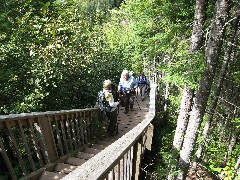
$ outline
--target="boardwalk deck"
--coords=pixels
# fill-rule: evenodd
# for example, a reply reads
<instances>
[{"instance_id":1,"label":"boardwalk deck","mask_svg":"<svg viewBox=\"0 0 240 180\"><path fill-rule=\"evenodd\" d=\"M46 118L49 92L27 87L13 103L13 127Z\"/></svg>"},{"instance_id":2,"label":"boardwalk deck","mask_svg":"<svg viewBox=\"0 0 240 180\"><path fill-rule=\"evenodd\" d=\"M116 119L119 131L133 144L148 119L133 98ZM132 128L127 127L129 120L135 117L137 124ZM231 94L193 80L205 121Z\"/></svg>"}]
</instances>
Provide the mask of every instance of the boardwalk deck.
<instances>
[{"instance_id":1,"label":"boardwalk deck","mask_svg":"<svg viewBox=\"0 0 240 180\"><path fill-rule=\"evenodd\" d=\"M128 112L128 114L124 114L124 107L120 107L119 109L118 120L118 134L114 136L107 136L106 133L102 137L99 141L96 142L96 144L92 144L91 147L85 149L84 152L77 152L74 157L69 157L65 162L61 162L56 165L55 168L50 171L44 171L39 179L43 180L60 179L69 173L73 170L80 166L85 162L94 156L108 146L120 138L140 123L141 123L147 114L149 110L149 97L146 96L144 101L142 101L140 96L136 96L133 109Z\"/></svg>"}]
</instances>

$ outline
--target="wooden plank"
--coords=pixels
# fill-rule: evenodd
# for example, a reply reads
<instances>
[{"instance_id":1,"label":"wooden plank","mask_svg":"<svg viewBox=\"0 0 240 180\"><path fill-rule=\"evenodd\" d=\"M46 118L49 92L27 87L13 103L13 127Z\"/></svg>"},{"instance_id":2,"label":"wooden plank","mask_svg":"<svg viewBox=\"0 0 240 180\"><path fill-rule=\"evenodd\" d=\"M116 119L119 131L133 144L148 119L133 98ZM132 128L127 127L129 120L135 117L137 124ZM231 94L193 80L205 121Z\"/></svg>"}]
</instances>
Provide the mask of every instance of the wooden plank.
<instances>
[{"instance_id":1,"label":"wooden plank","mask_svg":"<svg viewBox=\"0 0 240 180\"><path fill-rule=\"evenodd\" d=\"M75 125L76 130L76 134L77 146L78 147L82 145L81 142L80 130L79 125L78 114L79 113L75 112L75 121L76 127Z\"/></svg>"},{"instance_id":2,"label":"wooden plank","mask_svg":"<svg viewBox=\"0 0 240 180\"><path fill-rule=\"evenodd\" d=\"M54 115L55 122L56 124L55 123L56 128L56 132L57 140L58 141L57 145L60 151L60 156L63 156L64 155L62 141L61 142L61 137L59 127L60 122L57 117L57 115Z\"/></svg>"},{"instance_id":3,"label":"wooden plank","mask_svg":"<svg viewBox=\"0 0 240 180\"><path fill-rule=\"evenodd\" d=\"M87 137L89 143L91 139L90 123L91 125L90 120L90 112L88 111L89 112L85 112L86 127L87 133Z\"/></svg>"},{"instance_id":4,"label":"wooden plank","mask_svg":"<svg viewBox=\"0 0 240 180\"><path fill-rule=\"evenodd\" d=\"M70 146L70 150L73 151L73 143L71 135L71 131L73 130L70 130L70 122L71 120L69 114L65 114L66 121L66 125L67 129L68 140L67 140Z\"/></svg>"},{"instance_id":5,"label":"wooden plank","mask_svg":"<svg viewBox=\"0 0 240 180\"><path fill-rule=\"evenodd\" d=\"M133 167L132 169L133 179L136 179L137 180L139 176L140 161L141 157L140 158L141 154L141 145L140 141L141 143L143 138L141 135L141 138L134 144L133 149L134 147L133 152Z\"/></svg>"},{"instance_id":6,"label":"wooden plank","mask_svg":"<svg viewBox=\"0 0 240 180\"><path fill-rule=\"evenodd\" d=\"M84 127L83 123L84 125L83 120L83 112L79 112L79 120L80 124L79 122L80 128L79 126L81 137L81 141L82 143L80 144L84 145L85 143L84 131Z\"/></svg>"},{"instance_id":7,"label":"wooden plank","mask_svg":"<svg viewBox=\"0 0 240 180\"><path fill-rule=\"evenodd\" d=\"M28 124L30 128L30 130L29 128L32 139L35 151L36 154L38 159L39 159L40 165L42 168L44 165L43 160L41 154L39 145L34 131L33 125L34 121L32 119L28 119Z\"/></svg>"},{"instance_id":8,"label":"wooden plank","mask_svg":"<svg viewBox=\"0 0 240 180\"><path fill-rule=\"evenodd\" d=\"M61 129L62 136L63 138L64 148L66 151L66 155L69 151L67 141L66 136L64 124L65 119L63 115L60 115L61 120L60 121Z\"/></svg>"},{"instance_id":9,"label":"wooden plank","mask_svg":"<svg viewBox=\"0 0 240 180\"><path fill-rule=\"evenodd\" d=\"M132 178L131 177L131 153L130 155L131 151L131 147L127 154L128 168L127 172L128 170L128 179Z\"/></svg>"},{"instance_id":10,"label":"wooden plank","mask_svg":"<svg viewBox=\"0 0 240 180\"><path fill-rule=\"evenodd\" d=\"M72 113L70 115L69 113L70 119L70 126L72 137L73 150L74 149L78 148L77 147L76 131L76 126L75 115L76 114Z\"/></svg>"},{"instance_id":11,"label":"wooden plank","mask_svg":"<svg viewBox=\"0 0 240 180\"><path fill-rule=\"evenodd\" d=\"M7 153L1 138L0 139L0 146L1 150L0 153L1 153L4 160L6 164L9 171L9 173L12 179L15 180L17 179L17 177L13 168L11 162L8 157Z\"/></svg>"},{"instance_id":12,"label":"wooden plank","mask_svg":"<svg viewBox=\"0 0 240 180\"><path fill-rule=\"evenodd\" d=\"M126 179L126 154L124 155L122 161L123 159L123 179Z\"/></svg>"},{"instance_id":13,"label":"wooden plank","mask_svg":"<svg viewBox=\"0 0 240 180\"><path fill-rule=\"evenodd\" d=\"M40 122L42 134L44 138L44 141L45 149L47 152L49 161L51 162L55 161L58 157L57 150L54 137L51 123L53 119L54 118L50 115L46 115L45 117L42 117Z\"/></svg>"},{"instance_id":14,"label":"wooden plank","mask_svg":"<svg viewBox=\"0 0 240 180\"><path fill-rule=\"evenodd\" d=\"M35 127L39 143L40 143L40 148L42 151L43 157L46 164L50 162L49 158L48 157L48 153L46 148L45 141L41 128L41 126L40 128L41 124L40 119L38 116L37 119L38 123L34 123L34 127ZM39 125L40 123L40 126Z\"/></svg>"},{"instance_id":15,"label":"wooden plank","mask_svg":"<svg viewBox=\"0 0 240 180\"><path fill-rule=\"evenodd\" d=\"M120 180L120 173L121 175L120 166L121 168L120 164L120 160L117 165L118 167L118 178L116 178Z\"/></svg>"},{"instance_id":16,"label":"wooden plank","mask_svg":"<svg viewBox=\"0 0 240 180\"><path fill-rule=\"evenodd\" d=\"M89 138L88 140L87 131L87 127L86 116L86 112L83 112L83 120L82 118L83 126L83 130L84 140L84 144L88 144Z\"/></svg>"},{"instance_id":17,"label":"wooden plank","mask_svg":"<svg viewBox=\"0 0 240 180\"><path fill-rule=\"evenodd\" d=\"M112 171L113 180L115 180L115 168L113 168Z\"/></svg>"},{"instance_id":18,"label":"wooden plank","mask_svg":"<svg viewBox=\"0 0 240 180\"><path fill-rule=\"evenodd\" d=\"M22 138L25 148L25 149L27 153L28 159L30 163L30 165L33 171L37 170L36 169L36 167L31 154L32 154L28 145L29 143L27 141L26 135L24 133L24 129L23 131L21 120L18 120L18 122L20 130L21 140Z\"/></svg>"},{"instance_id":19,"label":"wooden plank","mask_svg":"<svg viewBox=\"0 0 240 180\"><path fill-rule=\"evenodd\" d=\"M57 173L59 172L55 173L55 172L44 171L41 175L39 179L40 180L51 180L49 179L59 180L63 178L66 174L64 173Z\"/></svg>"},{"instance_id":20,"label":"wooden plank","mask_svg":"<svg viewBox=\"0 0 240 180\"><path fill-rule=\"evenodd\" d=\"M20 166L24 175L27 175L28 173L26 169L25 165L21 156L21 154L19 150L19 146L18 145L15 137L13 132L12 131L12 130L9 124L7 123L9 122L6 122L6 126L8 130L8 132L10 136L10 138L12 142L12 146L14 150L14 152L15 152Z\"/></svg>"},{"instance_id":21,"label":"wooden plank","mask_svg":"<svg viewBox=\"0 0 240 180\"><path fill-rule=\"evenodd\" d=\"M45 170L50 171L54 171L54 169L58 162L59 163L64 163L70 156L74 156L74 155L77 151L77 150L72 153L66 155L59 158L54 162L47 164L46 166L39 169L33 172L27 176L24 177L19 180L37 180ZM83 149L78 149L81 150Z\"/></svg>"}]
</instances>

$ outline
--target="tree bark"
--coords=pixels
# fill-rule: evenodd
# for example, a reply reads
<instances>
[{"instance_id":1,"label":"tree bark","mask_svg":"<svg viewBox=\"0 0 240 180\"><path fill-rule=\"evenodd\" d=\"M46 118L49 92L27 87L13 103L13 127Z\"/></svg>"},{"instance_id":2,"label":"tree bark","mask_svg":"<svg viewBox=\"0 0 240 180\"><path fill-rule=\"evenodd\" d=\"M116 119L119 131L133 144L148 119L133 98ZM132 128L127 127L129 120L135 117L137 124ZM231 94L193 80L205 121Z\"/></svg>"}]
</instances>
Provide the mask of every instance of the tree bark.
<instances>
[{"instance_id":1,"label":"tree bark","mask_svg":"<svg viewBox=\"0 0 240 180\"><path fill-rule=\"evenodd\" d=\"M167 111L168 102L169 94L170 89L168 88L170 88L169 83L167 83L164 90L164 111Z\"/></svg>"},{"instance_id":2,"label":"tree bark","mask_svg":"<svg viewBox=\"0 0 240 180\"><path fill-rule=\"evenodd\" d=\"M231 157L231 154L235 145L236 145L239 133L239 130L238 129L234 129L231 135L230 141L228 147L227 153L224 159L225 164L227 164L229 157Z\"/></svg>"},{"instance_id":3,"label":"tree bark","mask_svg":"<svg viewBox=\"0 0 240 180\"><path fill-rule=\"evenodd\" d=\"M240 176L240 156L239 156L234 168L234 178L233 178L234 180L236 176Z\"/></svg>"},{"instance_id":4,"label":"tree bark","mask_svg":"<svg viewBox=\"0 0 240 180\"><path fill-rule=\"evenodd\" d=\"M217 106L218 100L221 90L222 89L225 76L229 62L231 58L232 51L234 42L235 40L238 27L239 19L239 13L236 13L232 24L232 29L229 40L229 44L227 48L227 50L225 54L223 63L220 71L219 78L217 83L217 87L215 91L213 96L213 100L209 111L207 120L204 127L203 136L202 140L203 142L199 144L198 151L197 149L196 157L195 161L198 162L198 161L201 157L204 145L208 144L207 138L208 134L209 128L212 124L213 118L214 113Z\"/></svg>"},{"instance_id":5,"label":"tree bark","mask_svg":"<svg viewBox=\"0 0 240 180\"><path fill-rule=\"evenodd\" d=\"M204 11L205 11L206 4L205 0L196 0L196 5L194 18L192 34L191 39L190 49L190 53L192 53L200 49L202 45L203 33L203 27L205 19L205 15Z\"/></svg>"},{"instance_id":6,"label":"tree bark","mask_svg":"<svg viewBox=\"0 0 240 180\"><path fill-rule=\"evenodd\" d=\"M203 74L199 84L199 89L196 94L196 97L194 102L193 109L191 113L187 129L183 144L182 150L180 152L179 167L180 167L177 179L186 179L186 178L190 163L190 158L192 157L194 145L195 145L200 125L204 114L211 88L216 69L220 54L222 43L222 39L225 33L225 26L227 15L228 0L217 0L215 5L216 7L215 14L215 18L211 28L210 36L208 40L205 54L206 66L207 66Z\"/></svg>"},{"instance_id":7,"label":"tree bark","mask_svg":"<svg viewBox=\"0 0 240 180\"><path fill-rule=\"evenodd\" d=\"M182 145L185 131L187 127L188 119L188 114L191 108L191 104L193 95L193 90L186 85L185 86L183 92L182 99L181 103L180 110L177 122L177 126L174 138L173 144L173 148L179 151L181 150Z\"/></svg>"},{"instance_id":8,"label":"tree bark","mask_svg":"<svg viewBox=\"0 0 240 180\"><path fill-rule=\"evenodd\" d=\"M181 101L180 109L177 121L177 127L175 132L173 144L171 152L171 159L170 166L168 174L168 180L174 179L174 177L173 173L175 170L178 163L177 162L179 158L179 151L181 150L184 138L185 131L186 131L189 118L189 113L191 109L192 101L194 93L194 90L190 88L187 84L185 84ZM205 0L196 0L196 5L194 18L193 27L190 45L189 53L193 53L200 49L201 45L202 47L203 27L205 18L204 14L205 6Z\"/></svg>"}]
</instances>

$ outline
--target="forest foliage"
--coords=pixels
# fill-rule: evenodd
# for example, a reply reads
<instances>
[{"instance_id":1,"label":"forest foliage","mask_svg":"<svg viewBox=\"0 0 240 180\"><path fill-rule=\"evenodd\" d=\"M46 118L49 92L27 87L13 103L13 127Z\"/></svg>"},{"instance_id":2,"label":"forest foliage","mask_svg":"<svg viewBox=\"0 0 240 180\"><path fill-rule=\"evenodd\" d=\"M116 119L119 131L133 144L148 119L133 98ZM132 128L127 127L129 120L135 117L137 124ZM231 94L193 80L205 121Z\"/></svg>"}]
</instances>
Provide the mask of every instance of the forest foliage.
<instances>
[{"instance_id":1,"label":"forest foliage","mask_svg":"<svg viewBox=\"0 0 240 180\"><path fill-rule=\"evenodd\" d=\"M123 1L119 0L53 0L49 1L45 0L40 1L28 0L21 1L13 0L1 2L0 16L0 114L6 114L27 112L61 110L92 107L96 99L96 93L101 87L101 82L105 79L110 79L117 85L121 71L126 68L139 73L143 70L147 71L151 70L154 61L154 71L161 73L162 77L158 82L160 97L164 96L165 85L170 85L170 93L167 101L168 103L167 116L162 116L159 112L157 116L165 119L170 124L165 134L159 133L161 137L161 143L166 145L161 149L156 149L158 156L162 159L161 164L155 168L155 177L162 178L166 174L173 135L179 108L182 87L187 84L194 89L198 89L198 83L205 66L204 57L204 49L214 13L214 1L209 1L207 5L206 20L204 32L205 37L203 47L196 53L192 54L188 52L189 48L195 7L195 1L183 0L127 0ZM225 173L227 177L234 177L234 167L238 158L240 145L238 140L227 161L222 162L227 157L230 135L233 129L237 129L237 137L239 137L239 130L240 122L239 118L240 100L235 95L239 93L240 83L240 75L239 62L233 59L239 59L239 39L236 39L232 59L222 91L214 122L216 129L212 129L211 142L205 152L205 164L212 171L218 173ZM220 58L223 59L224 50L227 48L228 40L226 36ZM234 116L229 116L234 111L238 111ZM213 91L216 84L216 79L213 86ZM221 68L219 63L217 72ZM218 136L222 133L221 140Z\"/></svg>"}]
</instances>

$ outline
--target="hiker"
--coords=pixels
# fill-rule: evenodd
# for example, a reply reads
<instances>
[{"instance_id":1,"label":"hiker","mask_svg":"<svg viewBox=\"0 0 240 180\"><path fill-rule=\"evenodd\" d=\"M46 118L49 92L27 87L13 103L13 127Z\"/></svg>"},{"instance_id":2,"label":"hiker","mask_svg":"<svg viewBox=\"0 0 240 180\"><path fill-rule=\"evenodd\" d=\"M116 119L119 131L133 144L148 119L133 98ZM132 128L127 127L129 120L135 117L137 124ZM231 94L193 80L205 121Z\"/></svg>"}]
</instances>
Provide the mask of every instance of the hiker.
<instances>
[{"instance_id":1,"label":"hiker","mask_svg":"<svg viewBox=\"0 0 240 180\"><path fill-rule=\"evenodd\" d=\"M133 86L130 97L130 109L133 109L134 102L136 95L136 91L138 87L138 79L135 73L136 72L131 71L129 74L130 78L132 78L133 84Z\"/></svg>"},{"instance_id":2,"label":"hiker","mask_svg":"<svg viewBox=\"0 0 240 180\"><path fill-rule=\"evenodd\" d=\"M103 112L107 116L109 120L108 133L111 136L117 134L117 116L118 114L117 109L119 102L114 102L114 98L111 90L112 84L110 80L105 80L103 83L103 88L102 90L98 92L98 98L97 105L99 109L100 107L101 112Z\"/></svg>"},{"instance_id":3,"label":"hiker","mask_svg":"<svg viewBox=\"0 0 240 180\"><path fill-rule=\"evenodd\" d=\"M144 72L142 72L138 79L138 86L140 90L140 93L142 101L144 100L145 93L147 85L147 78L144 74Z\"/></svg>"},{"instance_id":4,"label":"hiker","mask_svg":"<svg viewBox=\"0 0 240 180\"><path fill-rule=\"evenodd\" d=\"M118 87L119 94L121 105L125 107L125 109L124 113L127 114L129 111L129 105L132 110L133 108L133 103L134 102L130 101L130 97L134 90L133 85L134 85L133 80L130 76L128 70L123 70Z\"/></svg>"}]
</instances>

